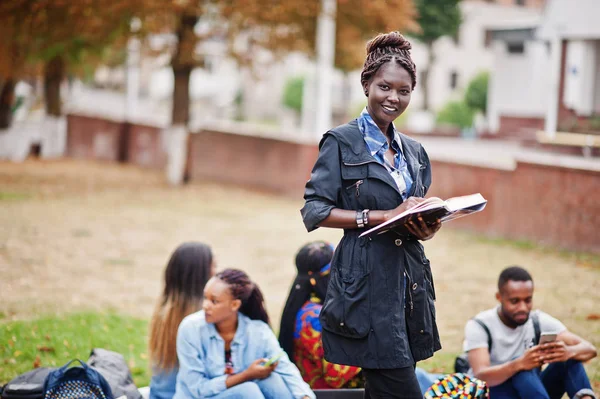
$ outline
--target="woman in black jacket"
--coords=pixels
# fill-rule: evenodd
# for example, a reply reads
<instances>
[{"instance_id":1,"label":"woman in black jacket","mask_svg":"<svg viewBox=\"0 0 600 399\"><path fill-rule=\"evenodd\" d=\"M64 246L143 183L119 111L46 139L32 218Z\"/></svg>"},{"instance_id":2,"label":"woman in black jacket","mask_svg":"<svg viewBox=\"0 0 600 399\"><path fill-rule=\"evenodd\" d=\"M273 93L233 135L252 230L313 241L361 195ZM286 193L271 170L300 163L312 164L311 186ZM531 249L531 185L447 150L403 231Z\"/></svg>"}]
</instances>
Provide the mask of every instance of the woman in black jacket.
<instances>
[{"instance_id":1,"label":"woman in black jacket","mask_svg":"<svg viewBox=\"0 0 600 399\"><path fill-rule=\"evenodd\" d=\"M435 318L435 295L430 265L419 241L432 238L442 225L438 222L430 227L420 219L406 225L409 234L401 235L393 230L368 238L358 236L367 229L382 223L422 201L431 183L431 168L427 154L419 143L396 131L393 122L407 107L416 82L416 69L410 55L410 44L398 31L377 36L367 44L367 56L360 79L369 103L359 118L327 132L321 141L319 155L305 190L305 205L301 212L308 232L320 227L343 228L344 235L334 254L326 299L320 316L325 357L329 362L362 367L366 382L366 398L422 398L414 369L416 362L430 357L441 348Z\"/></svg>"}]
</instances>

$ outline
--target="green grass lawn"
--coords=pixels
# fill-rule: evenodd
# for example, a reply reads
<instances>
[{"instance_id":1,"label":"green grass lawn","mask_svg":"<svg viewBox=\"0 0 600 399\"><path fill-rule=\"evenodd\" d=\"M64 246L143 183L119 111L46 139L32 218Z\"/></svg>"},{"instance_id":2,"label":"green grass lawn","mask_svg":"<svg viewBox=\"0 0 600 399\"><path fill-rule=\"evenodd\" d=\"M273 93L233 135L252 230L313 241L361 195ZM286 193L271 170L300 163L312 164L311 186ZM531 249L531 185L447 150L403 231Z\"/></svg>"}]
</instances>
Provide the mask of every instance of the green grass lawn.
<instances>
[{"instance_id":1,"label":"green grass lawn","mask_svg":"<svg viewBox=\"0 0 600 399\"><path fill-rule=\"evenodd\" d=\"M136 387L148 386L151 377L148 365L147 346L148 321L112 313L97 313L87 312L54 317L50 316L30 321L0 322L0 359L0 385L5 384L16 376L37 367L51 367L60 366L75 358L87 361L92 348L102 348L121 353L125 358L132 373ZM433 358L419 365L428 371L437 372L452 370L456 353L438 352Z\"/></svg>"},{"instance_id":2,"label":"green grass lawn","mask_svg":"<svg viewBox=\"0 0 600 399\"><path fill-rule=\"evenodd\" d=\"M109 313L76 313L63 316L51 316L29 321L0 322L0 385L4 384L16 376L37 366L53 367L62 365L75 358L87 361L93 348L103 348L120 353L125 357L133 376L135 384L139 387L148 385L150 378L147 356L147 338L148 321Z\"/></svg>"}]
</instances>

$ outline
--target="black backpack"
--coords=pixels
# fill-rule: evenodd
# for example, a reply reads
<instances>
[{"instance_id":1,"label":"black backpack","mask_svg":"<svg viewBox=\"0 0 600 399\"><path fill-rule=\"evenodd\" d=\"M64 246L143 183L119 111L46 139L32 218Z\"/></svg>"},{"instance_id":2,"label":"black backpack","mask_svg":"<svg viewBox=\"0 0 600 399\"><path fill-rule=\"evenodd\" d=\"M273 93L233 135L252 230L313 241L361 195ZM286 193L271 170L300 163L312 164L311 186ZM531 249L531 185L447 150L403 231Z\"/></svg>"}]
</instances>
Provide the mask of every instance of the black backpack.
<instances>
[{"instance_id":1,"label":"black backpack","mask_svg":"<svg viewBox=\"0 0 600 399\"><path fill-rule=\"evenodd\" d=\"M50 368L42 367L29 371L18 376L13 379L3 387L0 397L3 399L42 399L45 394L44 386L47 376L56 368Z\"/></svg>"},{"instance_id":2,"label":"black backpack","mask_svg":"<svg viewBox=\"0 0 600 399\"><path fill-rule=\"evenodd\" d=\"M469 371L470 367L468 360L468 356L466 352L456 357L454 367L456 373L466 373ZM541 333L539 318L539 314L536 312L531 312L531 318L533 323L534 331L534 345L538 344L540 339ZM478 323L485 331L487 335L488 339L488 349L491 353L492 345L492 338L490 330L484 322L476 318L471 319Z\"/></svg>"},{"instance_id":3,"label":"black backpack","mask_svg":"<svg viewBox=\"0 0 600 399\"><path fill-rule=\"evenodd\" d=\"M58 369L52 371L46 379L44 399L77 399L81 398L90 399L114 399L112 391L106 379L97 371L78 359L74 359ZM70 367L72 362L79 362L79 366Z\"/></svg>"}]
</instances>

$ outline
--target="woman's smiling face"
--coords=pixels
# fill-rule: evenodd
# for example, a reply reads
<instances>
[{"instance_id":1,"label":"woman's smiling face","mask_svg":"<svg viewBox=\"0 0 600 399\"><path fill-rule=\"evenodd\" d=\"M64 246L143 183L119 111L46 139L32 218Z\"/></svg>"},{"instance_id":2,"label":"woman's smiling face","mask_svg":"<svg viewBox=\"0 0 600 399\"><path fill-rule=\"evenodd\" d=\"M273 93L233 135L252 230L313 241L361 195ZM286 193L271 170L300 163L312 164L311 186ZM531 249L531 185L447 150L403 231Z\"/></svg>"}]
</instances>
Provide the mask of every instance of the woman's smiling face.
<instances>
[{"instance_id":1,"label":"woman's smiling face","mask_svg":"<svg viewBox=\"0 0 600 399\"><path fill-rule=\"evenodd\" d=\"M387 135L387 129L391 123L405 111L410 102L412 90L412 79L408 71L393 59L382 65L368 82L364 83L364 90L368 97L368 101L367 108L370 115L382 132Z\"/></svg>"}]
</instances>

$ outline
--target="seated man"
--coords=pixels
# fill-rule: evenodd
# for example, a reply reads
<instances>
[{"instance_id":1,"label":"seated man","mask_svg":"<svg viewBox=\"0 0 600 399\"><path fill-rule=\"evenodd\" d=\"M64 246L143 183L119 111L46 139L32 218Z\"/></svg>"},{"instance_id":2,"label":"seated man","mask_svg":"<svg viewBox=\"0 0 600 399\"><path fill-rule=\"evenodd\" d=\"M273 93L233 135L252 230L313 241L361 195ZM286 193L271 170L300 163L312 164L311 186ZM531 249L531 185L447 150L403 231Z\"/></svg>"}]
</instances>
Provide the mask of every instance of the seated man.
<instances>
[{"instance_id":1,"label":"seated man","mask_svg":"<svg viewBox=\"0 0 600 399\"><path fill-rule=\"evenodd\" d=\"M490 389L490 396L495 399L508 398L525 398L529 399L546 398L561 398L565 391L570 398L596 398L582 363L596 357L596 349L592 344L572 333L558 320L541 311L531 313L533 301L534 284L529 273L519 266L507 267L499 276L497 297L500 306L480 313L475 317L489 329L489 335L483 326L473 319L466 323L464 348L468 353L468 359L474 376L487 382ZM539 329L540 333L557 333L557 339L553 342L537 345L535 328L530 313L539 320ZM542 365L548 365L541 371Z\"/></svg>"}]
</instances>

